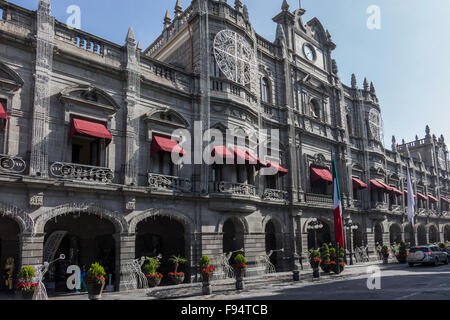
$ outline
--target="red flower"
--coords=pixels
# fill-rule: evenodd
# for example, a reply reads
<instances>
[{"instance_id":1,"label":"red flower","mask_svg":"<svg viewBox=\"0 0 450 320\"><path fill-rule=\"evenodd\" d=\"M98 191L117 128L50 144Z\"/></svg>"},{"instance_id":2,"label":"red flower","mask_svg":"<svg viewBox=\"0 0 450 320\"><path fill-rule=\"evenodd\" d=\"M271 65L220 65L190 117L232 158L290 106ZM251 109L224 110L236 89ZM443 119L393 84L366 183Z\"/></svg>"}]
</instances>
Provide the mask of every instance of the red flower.
<instances>
[{"instance_id":1,"label":"red flower","mask_svg":"<svg viewBox=\"0 0 450 320\"><path fill-rule=\"evenodd\" d=\"M247 264L233 264L233 267L239 269L245 269L247 268Z\"/></svg>"},{"instance_id":2,"label":"red flower","mask_svg":"<svg viewBox=\"0 0 450 320\"><path fill-rule=\"evenodd\" d=\"M210 265L209 270L210 272L214 272L215 271L215 267L212 265Z\"/></svg>"}]
</instances>

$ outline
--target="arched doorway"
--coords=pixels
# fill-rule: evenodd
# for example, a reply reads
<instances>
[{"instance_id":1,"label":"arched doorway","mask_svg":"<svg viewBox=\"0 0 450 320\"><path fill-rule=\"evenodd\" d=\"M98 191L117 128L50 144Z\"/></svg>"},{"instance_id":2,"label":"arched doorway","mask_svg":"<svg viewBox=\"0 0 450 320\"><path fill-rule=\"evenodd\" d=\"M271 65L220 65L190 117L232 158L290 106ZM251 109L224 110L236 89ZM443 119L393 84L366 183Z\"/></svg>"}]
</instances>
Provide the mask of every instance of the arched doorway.
<instances>
[{"instance_id":1,"label":"arched doorway","mask_svg":"<svg viewBox=\"0 0 450 320\"><path fill-rule=\"evenodd\" d=\"M322 220L318 220L318 221L322 226L322 228L314 231L314 229L306 229L308 233L308 250L317 249L321 247L324 243L329 244L331 243L331 240L330 227L328 223ZM312 223L308 224L311 225Z\"/></svg>"},{"instance_id":2,"label":"arched doorway","mask_svg":"<svg viewBox=\"0 0 450 320\"><path fill-rule=\"evenodd\" d=\"M160 254L162 254L161 264L159 270L164 276L162 281L162 285L169 284L168 273L174 271L174 264L168 260L173 256L180 256L188 260L187 264L178 266L178 272L182 272L186 273L185 282L189 282L190 276L189 260L190 258L186 238L186 229L184 224L177 220L167 216L156 215L138 223L136 229L136 245L135 254L137 259L143 257L155 257Z\"/></svg>"},{"instance_id":3,"label":"arched doorway","mask_svg":"<svg viewBox=\"0 0 450 320\"><path fill-rule=\"evenodd\" d=\"M360 225L356 225L358 226L358 229L353 230L353 248L360 248L364 246L365 245L363 237L363 231Z\"/></svg>"},{"instance_id":4,"label":"arched doorway","mask_svg":"<svg viewBox=\"0 0 450 320\"><path fill-rule=\"evenodd\" d=\"M446 242L450 242L450 225L446 225L444 229L444 241Z\"/></svg>"},{"instance_id":5,"label":"arched doorway","mask_svg":"<svg viewBox=\"0 0 450 320\"><path fill-rule=\"evenodd\" d=\"M419 225L417 229L417 233L418 245L425 245L427 244L427 240L426 229L424 225Z\"/></svg>"},{"instance_id":6,"label":"arched doorway","mask_svg":"<svg viewBox=\"0 0 450 320\"><path fill-rule=\"evenodd\" d=\"M270 261L275 267L276 271L280 271L281 267L281 262L282 252L276 251L282 249L282 244L279 238L280 231L276 227L275 221L271 220L265 225L265 243L266 253L269 253L270 251L274 251L270 257Z\"/></svg>"},{"instance_id":7,"label":"arched doorway","mask_svg":"<svg viewBox=\"0 0 450 320\"><path fill-rule=\"evenodd\" d=\"M375 244L378 244L382 246L384 244L383 241L383 229L380 223L377 223L375 226L375 231L374 229L375 235Z\"/></svg>"},{"instance_id":8,"label":"arched doorway","mask_svg":"<svg viewBox=\"0 0 450 320\"><path fill-rule=\"evenodd\" d=\"M397 224L392 224L389 230L390 236L390 244L392 245L397 243L401 243L402 241L401 227Z\"/></svg>"},{"instance_id":9,"label":"arched doorway","mask_svg":"<svg viewBox=\"0 0 450 320\"><path fill-rule=\"evenodd\" d=\"M439 242L439 236L437 228L433 225L432 224L429 228L429 243L435 244Z\"/></svg>"},{"instance_id":10,"label":"arched doorway","mask_svg":"<svg viewBox=\"0 0 450 320\"><path fill-rule=\"evenodd\" d=\"M107 275L111 275L111 284L116 283L116 268L118 264L115 240L113 236L116 232L114 224L110 220L103 219L96 215L85 213L77 213L55 217L47 222L44 229L45 235L44 248L52 241L55 234L61 234L62 241L52 249L56 258L63 253L67 259L58 261L51 265L46 281L47 287L50 291L63 292L68 291L66 283L68 276L66 272L69 265L76 265L87 271L92 263L98 262L103 266Z\"/></svg>"},{"instance_id":11,"label":"arched doorway","mask_svg":"<svg viewBox=\"0 0 450 320\"><path fill-rule=\"evenodd\" d=\"M413 245L414 239L413 229L411 225L412 224L407 224L404 229L404 233L405 245L406 243L407 247L411 247Z\"/></svg>"},{"instance_id":12,"label":"arched doorway","mask_svg":"<svg viewBox=\"0 0 450 320\"><path fill-rule=\"evenodd\" d=\"M0 275L1 283L0 287L2 290L8 288L5 288L5 281L4 276L6 276L4 267L8 258L13 258L15 267L14 274L13 278L15 279L15 275L16 275L21 264L20 257L20 249L19 240L20 228L17 222L10 218L5 216L0 216L0 261L1 265L0 270Z\"/></svg>"},{"instance_id":13,"label":"arched doorway","mask_svg":"<svg viewBox=\"0 0 450 320\"><path fill-rule=\"evenodd\" d=\"M230 264L234 264L234 257L240 253L244 252L235 252L239 250L244 250L244 238L245 228L242 222L235 218L231 218L226 220L223 226L223 253L227 254L233 252L230 259Z\"/></svg>"}]
</instances>

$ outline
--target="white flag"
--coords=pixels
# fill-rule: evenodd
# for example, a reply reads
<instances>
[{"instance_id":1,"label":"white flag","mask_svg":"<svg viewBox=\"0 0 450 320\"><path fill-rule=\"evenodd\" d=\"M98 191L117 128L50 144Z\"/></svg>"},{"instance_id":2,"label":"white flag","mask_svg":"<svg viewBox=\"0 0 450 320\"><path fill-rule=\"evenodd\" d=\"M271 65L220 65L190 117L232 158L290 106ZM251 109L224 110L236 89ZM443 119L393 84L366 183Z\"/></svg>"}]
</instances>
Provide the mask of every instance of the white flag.
<instances>
[{"instance_id":1,"label":"white flag","mask_svg":"<svg viewBox=\"0 0 450 320\"><path fill-rule=\"evenodd\" d=\"M408 195L408 219L411 223L413 228L414 228L415 205L414 195L413 190L410 173L409 167L408 165L407 171L407 175Z\"/></svg>"}]
</instances>

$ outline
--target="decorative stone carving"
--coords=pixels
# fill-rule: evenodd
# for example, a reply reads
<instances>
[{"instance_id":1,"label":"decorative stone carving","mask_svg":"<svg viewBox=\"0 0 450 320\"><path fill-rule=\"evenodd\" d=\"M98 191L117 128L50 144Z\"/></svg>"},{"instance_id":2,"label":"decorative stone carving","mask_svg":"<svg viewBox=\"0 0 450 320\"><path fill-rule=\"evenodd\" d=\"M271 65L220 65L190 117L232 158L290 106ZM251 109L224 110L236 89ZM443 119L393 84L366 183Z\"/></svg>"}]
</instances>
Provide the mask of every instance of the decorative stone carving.
<instances>
[{"instance_id":1,"label":"decorative stone carving","mask_svg":"<svg viewBox=\"0 0 450 320\"><path fill-rule=\"evenodd\" d=\"M134 198L129 198L128 200L127 198L126 207L126 211L131 212L135 210L136 208L136 199Z\"/></svg>"},{"instance_id":2,"label":"decorative stone carving","mask_svg":"<svg viewBox=\"0 0 450 320\"><path fill-rule=\"evenodd\" d=\"M42 192L38 193L31 193L30 196L29 200L29 204L31 208L40 207L44 205L44 193Z\"/></svg>"}]
</instances>

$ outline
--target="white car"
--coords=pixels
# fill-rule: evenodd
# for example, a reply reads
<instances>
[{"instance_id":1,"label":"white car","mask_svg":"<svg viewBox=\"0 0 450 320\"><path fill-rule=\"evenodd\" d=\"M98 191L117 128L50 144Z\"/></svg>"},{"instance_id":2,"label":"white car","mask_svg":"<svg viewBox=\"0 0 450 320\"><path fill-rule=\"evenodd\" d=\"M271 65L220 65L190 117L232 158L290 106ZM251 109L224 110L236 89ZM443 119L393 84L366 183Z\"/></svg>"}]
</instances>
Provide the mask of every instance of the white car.
<instances>
[{"instance_id":1,"label":"white car","mask_svg":"<svg viewBox=\"0 0 450 320\"><path fill-rule=\"evenodd\" d=\"M430 246L420 246L414 247L409 250L407 254L407 262L411 268L416 264L431 264L436 266L441 263L445 264L449 264L449 257L447 253L441 250L436 246Z\"/></svg>"}]
</instances>

